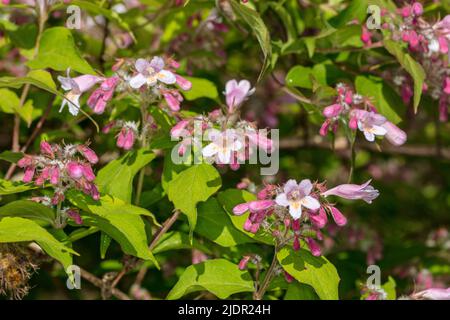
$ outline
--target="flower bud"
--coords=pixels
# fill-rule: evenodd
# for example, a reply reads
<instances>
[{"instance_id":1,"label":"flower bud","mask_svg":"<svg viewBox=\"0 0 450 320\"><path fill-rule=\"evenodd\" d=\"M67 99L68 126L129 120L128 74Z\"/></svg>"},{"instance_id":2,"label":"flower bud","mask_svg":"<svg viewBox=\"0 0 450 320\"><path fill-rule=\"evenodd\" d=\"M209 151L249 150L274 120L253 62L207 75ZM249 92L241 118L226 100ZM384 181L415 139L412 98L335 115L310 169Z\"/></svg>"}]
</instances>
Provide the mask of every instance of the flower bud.
<instances>
[{"instance_id":1,"label":"flower bud","mask_svg":"<svg viewBox=\"0 0 450 320\"><path fill-rule=\"evenodd\" d=\"M27 167L26 167L23 179L21 180L25 183L27 183L31 182L34 176L35 172L35 167L33 166L29 166Z\"/></svg>"},{"instance_id":2,"label":"flower bud","mask_svg":"<svg viewBox=\"0 0 450 320\"><path fill-rule=\"evenodd\" d=\"M307 242L307 244L313 256L317 256L316 257L321 255L321 251L320 247L314 239L308 237L306 240Z\"/></svg>"},{"instance_id":3,"label":"flower bud","mask_svg":"<svg viewBox=\"0 0 450 320\"><path fill-rule=\"evenodd\" d=\"M89 161L90 163L95 164L97 163L99 159L98 158L95 152L90 148L85 145L78 145L77 148L79 152L83 155L85 159Z\"/></svg>"},{"instance_id":4,"label":"flower bud","mask_svg":"<svg viewBox=\"0 0 450 320\"><path fill-rule=\"evenodd\" d=\"M175 75L177 84L181 87L180 88L186 91L191 89L192 87L192 83L184 78L178 75Z\"/></svg>"},{"instance_id":5,"label":"flower bud","mask_svg":"<svg viewBox=\"0 0 450 320\"><path fill-rule=\"evenodd\" d=\"M245 270L247 267L248 263L250 259L250 256L244 256L241 260L238 265L239 270Z\"/></svg>"},{"instance_id":6,"label":"flower bud","mask_svg":"<svg viewBox=\"0 0 450 320\"><path fill-rule=\"evenodd\" d=\"M53 159L54 155L51 145L46 141L41 141L40 146L40 150L42 154L45 154L51 156Z\"/></svg>"},{"instance_id":7,"label":"flower bud","mask_svg":"<svg viewBox=\"0 0 450 320\"><path fill-rule=\"evenodd\" d=\"M74 161L70 161L66 166L66 169L70 177L74 179L78 179L82 177L83 175L83 167L78 163Z\"/></svg>"},{"instance_id":8,"label":"flower bud","mask_svg":"<svg viewBox=\"0 0 450 320\"><path fill-rule=\"evenodd\" d=\"M336 208L334 207L330 207L331 213L332 216L337 226L342 226L346 225L347 221L346 217Z\"/></svg>"}]
</instances>

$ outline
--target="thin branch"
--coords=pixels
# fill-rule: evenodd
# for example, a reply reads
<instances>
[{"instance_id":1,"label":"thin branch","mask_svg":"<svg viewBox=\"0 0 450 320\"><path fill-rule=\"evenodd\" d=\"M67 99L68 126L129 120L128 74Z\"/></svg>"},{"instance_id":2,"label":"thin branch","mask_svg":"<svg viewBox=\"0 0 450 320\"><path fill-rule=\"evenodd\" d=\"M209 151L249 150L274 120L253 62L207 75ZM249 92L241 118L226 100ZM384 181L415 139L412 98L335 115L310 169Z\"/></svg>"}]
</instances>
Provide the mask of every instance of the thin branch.
<instances>
[{"instance_id":1,"label":"thin branch","mask_svg":"<svg viewBox=\"0 0 450 320\"><path fill-rule=\"evenodd\" d=\"M80 269L81 273L81 277L88 281L94 285L99 288L103 288L103 281L99 278L87 271L81 268ZM131 298L126 294L120 290L116 288L111 288L111 293L117 298L121 300L131 300Z\"/></svg>"}]
</instances>

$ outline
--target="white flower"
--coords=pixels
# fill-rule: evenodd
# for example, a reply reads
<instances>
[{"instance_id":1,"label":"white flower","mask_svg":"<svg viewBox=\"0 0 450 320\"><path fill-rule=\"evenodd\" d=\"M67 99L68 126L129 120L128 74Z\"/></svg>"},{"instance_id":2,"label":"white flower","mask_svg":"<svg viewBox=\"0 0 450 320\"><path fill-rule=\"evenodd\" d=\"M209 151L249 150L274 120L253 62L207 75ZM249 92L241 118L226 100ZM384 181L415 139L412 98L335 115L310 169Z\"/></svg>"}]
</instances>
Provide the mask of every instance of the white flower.
<instances>
[{"instance_id":1,"label":"white flower","mask_svg":"<svg viewBox=\"0 0 450 320\"><path fill-rule=\"evenodd\" d=\"M158 81L167 84L176 84L176 78L174 74L170 71L164 69L165 65L164 60L159 57L155 57L149 62L144 59L138 59L135 64L135 67L138 72L138 74L132 77L129 81L129 85L134 89L138 89L144 85L152 86L156 85Z\"/></svg>"},{"instance_id":2,"label":"white flower","mask_svg":"<svg viewBox=\"0 0 450 320\"><path fill-rule=\"evenodd\" d=\"M302 206L311 210L316 210L320 208L320 204L318 200L313 197L309 195L313 187L311 181L308 179L304 179L298 185L295 180L291 179L292 180L288 180L284 186L283 193L278 194L275 201L279 205L285 207L289 207L289 212L292 217L296 220L300 218L302 214Z\"/></svg>"},{"instance_id":3,"label":"white flower","mask_svg":"<svg viewBox=\"0 0 450 320\"><path fill-rule=\"evenodd\" d=\"M234 153L239 151L245 146L238 138L238 136L234 130L228 129L223 132L216 129L209 129L207 135L208 135L208 139L213 141L205 147L204 147L202 151L202 155L207 158L215 160L216 163L221 164L231 164L233 160Z\"/></svg>"}]
</instances>

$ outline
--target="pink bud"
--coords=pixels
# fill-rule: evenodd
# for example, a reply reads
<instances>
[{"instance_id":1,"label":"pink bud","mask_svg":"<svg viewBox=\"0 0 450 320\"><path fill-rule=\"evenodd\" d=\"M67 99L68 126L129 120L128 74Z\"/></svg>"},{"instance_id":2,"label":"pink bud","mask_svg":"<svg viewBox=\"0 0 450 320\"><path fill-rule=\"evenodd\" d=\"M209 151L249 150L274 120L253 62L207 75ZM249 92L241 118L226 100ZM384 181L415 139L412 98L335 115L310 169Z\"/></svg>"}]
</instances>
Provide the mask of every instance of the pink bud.
<instances>
[{"instance_id":1,"label":"pink bud","mask_svg":"<svg viewBox=\"0 0 450 320\"><path fill-rule=\"evenodd\" d=\"M367 28L364 25L362 28L361 40L366 44L369 44L371 41L371 35Z\"/></svg>"},{"instance_id":2,"label":"pink bud","mask_svg":"<svg viewBox=\"0 0 450 320\"><path fill-rule=\"evenodd\" d=\"M358 121L356 117L351 117L349 121L349 128L353 130L356 130L358 126Z\"/></svg>"},{"instance_id":3,"label":"pink bud","mask_svg":"<svg viewBox=\"0 0 450 320\"><path fill-rule=\"evenodd\" d=\"M298 218L297 220L293 220L292 223L292 225L291 226L293 231L299 231L300 229L300 221Z\"/></svg>"},{"instance_id":4,"label":"pink bud","mask_svg":"<svg viewBox=\"0 0 450 320\"><path fill-rule=\"evenodd\" d=\"M326 225L327 221L327 215L323 207L320 207L319 212L320 213L316 214L310 213L310 219L313 224L318 228L322 228Z\"/></svg>"},{"instance_id":5,"label":"pink bud","mask_svg":"<svg viewBox=\"0 0 450 320\"><path fill-rule=\"evenodd\" d=\"M395 146L399 146L404 144L407 140L407 136L405 132L389 121L387 121L381 126L384 127L387 131L385 135L385 136L390 143Z\"/></svg>"},{"instance_id":6,"label":"pink bud","mask_svg":"<svg viewBox=\"0 0 450 320\"><path fill-rule=\"evenodd\" d=\"M126 134L125 141L123 148L126 150L130 150L133 147L135 139L134 131L132 130L128 130Z\"/></svg>"},{"instance_id":7,"label":"pink bud","mask_svg":"<svg viewBox=\"0 0 450 320\"><path fill-rule=\"evenodd\" d=\"M321 251L320 247L317 243L316 241L311 238L307 238L306 240L309 248L313 256L317 256L316 257L321 255Z\"/></svg>"},{"instance_id":8,"label":"pink bud","mask_svg":"<svg viewBox=\"0 0 450 320\"><path fill-rule=\"evenodd\" d=\"M40 146L41 153L48 155L52 157L54 157L54 154L51 145L46 141L41 141Z\"/></svg>"},{"instance_id":9,"label":"pink bud","mask_svg":"<svg viewBox=\"0 0 450 320\"><path fill-rule=\"evenodd\" d=\"M175 74L177 84L181 87L181 89L185 90L186 91L191 89L192 87L192 83L184 78L176 74L176 76Z\"/></svg>"},{"instance_id":10,"label":"pink bud","mask_svg":"<svg viewBox=\"0 0 450 320\"><path fill-rule=\"evenodd\" d=\"M251 233L256 234L258 232L260 225L260 223L255 223L251 226L250 231Z\"/></svg>"},{"instance_id":11,"label":"pink bud","mask_svg":"<svg viewBox=\"0 0 450 320\"><path fill-rule=\"evenodd\" d=\"M74 209L70 209L66 211L67 215L67 216L74 220L74 222L78 225L79 225L83 224L83 221L78 211Z\"/></svg>"},{"instance_id":12,"label":"pink bud","mask_svg":"<svg viewBox=\"0 0 450 320\"><path fill-rule=\"evenodd\" d=\"M332 104L334 105L327 106L323 111L323 115L327 118L332 118L338 116L342 110L342 106L339 104Z\"/></svg>"},{"instance_id":13,"label":"pink bud","mask_svg":"<svg viewBox=\"0 0 450 320\"><path fill-rule=\"evenodd\" d=\"M33 166L29 166L27 167L26 167L23 179L21 180L25 183L27 183L31 182L34 176L35 172L35 167Z\"/></svg>"},{"instance_id":14,"label":"pink bud","mask_svg":"<svg viewBox=\"0 0 450 320\"><path fill-rule=\"evenodd\" d=\"M109 131L115 126L115 121L113 121L109 123L104 127L102 128L102 132L106 134L110 132Z\"/></svg>"},{"instance_id":15,"label":"pink bud","mask_svg":"<svg viewBox=\"0 0 450 320\"><path fill-rule=\"evenodd\" d=\"M292 283L294 281L294 277L290 275L290 274L285 271L284 273L285 279L288 283Z\"/></svg>"},{"instance_id":16,"label":"pink bud","mask_svg":"<svg viewBox=\"0 0 450 320\"><path fill-rule=\"evenodd\" d=\"M401 8L401 15L405 18L409 17L411 14L411 8L408 4L408 6L404 6L406 7Z\"/></svg>"},{"instance_id":17,"label":"pink bud","mask_svg":"<svg viewBox=\"0 0 450 320\"><path fill-rule=\"evenodd\" d=\"M163 95L169 107L172 111L179 111L180 109L180 101L174 97L171 93L164 93Z\"/></svg>"},{"instance_id":18,"label":"pink bud","mask_svg":"<svg viewBox=\"0 0 450 320\"><path fill-rule=\"evenodd\" d=\"M440 48L440 52L444 54L448 53L449 50L448 45L447 38L443 36L439 36L438 39L439 44Z\"/></svg>"},{"instance_id":19,"label":"pink bud","mask_svg":"<svg viewBox=\"0 0 450 320\"><path fill-rule=\"evenodd\" d=\"M189 134L188 133L187 130L184 129L189 125L189 121L185 120L181 120L171 129L170 133L172 137L176 137L176 138L184 136Z\"/></svg>"},{"instance_id":20,"label":"pink bud","mask_svg":"<svg viewBox=\"0 0 450 320\"><path fill-rule=\"evenodd\" d=\"M350 90L349 89L346 93L344 101L348 104L351 104L353 101L353 92Z\"/></svg>"},{"instance_id":21,"label":"pink bud","mask_svg":"<svg viewBox=\"0 0 450 320\"><path fill-rule=\"evenodd\" d=\"M245 270L247 267L248 263L250 259L250 256L244 256L239 263L238 267L240 271L241 270Z\"/></svg>"},{"instance_id":22,"label":"pink bud","mask_svg":"<svg viewBox=\"0 0 450 320\"><path fill-rule=\"evenodd\" d=\"M57 167L52 167L50 171L50 183L54 185L57 185L59 180L59 168Z\"/></svg>"},{"instance_id":23,"label":"pink bud","mask_svg":"<svg viewBox=\"0 0 450 320\"><path fill-rule=\"evenodd\" d=\"M53 205L57 205L63 201L64 201L65 197L63 193L61 192L56 192L52 198L51 202L52 202Z\"/></svg>"},{"instance_id":24,"label":"pink bud","mask_svg":"<svg viewBox=\"0 0 450 320\"><path fill-rule=\"evenodd\" d=\"M330 121L328 120L326 120L322 125L319 131L319 134L322 136L326 136L328 132L330 124Z\"/></svg>"},{"instance_id":25,"label":"pink bud","mask_svg":"<svg viewBox=\"0 0 450 320\"><path fill-rule=\"evenodd\" d=\"M243 181L239 182L236 186L236 188L242 190L248 188L248 183Z\"/></svg>"},{"instance_id":26,"label":"pink bud","mask_svg":"<svg viewBox=\"0 0 450 320\"><path fill-rule=\"evenodd\" d=\"M421 3L417 2L416 2L414 4L413 2L412 8L412 12L415 14L413 15L419 16L423 14L423 7Z\"/></svg>"},{"instance_id":27,"label":"pink bud","mask_svg":"<svg viewBox=\"0 0 450 320\"><path fill-rule=\"evenodd\" d=\"M236 205L233 209L233 213L238 216L243 214L249 210L249 206L248 203L241 203L243 204Z\"/></svg>"},{"instance_id":28,"label":"pink bud","mask_svg":"<svg viewBox=\"0 0 450 320\"><path fill-rule=\"evenodd\" d=\"M413 30L411 30L409 34L409 45L413 48L417 47L419 43L419 37L415 31Z\"/></svg>"},{"instance_id":29,"label":"pink bud","mask_svg":"<svg viewBox=\"0 0 450 320\"><path fill-rule=\"evenodd\" d=\"M332 216L335 222L338 226L342 226L346 225L347 221L346 217L336 208L334 207L330 207L331 213Z\"/></svg>"},{"instance_id":30,"label":"pink bud","mask_svg":"<svg viewBox=\"0 0 450 320\"><path fill-rule=\"evenodd\" d=\"M83 164L82 168L83 170L83 174L85 178L89 181L94 181L95 179L95 175L90 165L88 164Z\"/></svg>"},{"instance_id":31,"label":"pink bud","mask_svg":"<svg viewBox=\"0 0 450 320\"><path fill-rule=\"evenodd\" d=\"M445 77L444 81L443 90L447 95L450 95L450 77Z\"/></svg>"},{"instance_id":32,"label":"pink bud","mask_svg":"<svg viewBox=\"0 0 450 320\"><path fill-rule=\"evenodd\" d=\"M97 201L100 199L100 195L97 187L95 184L92 184L90 191L90 193L93 199Z\"/></svg>"},{"instance_id":33,"label":"pink bud","mask_svg":"<svg viewBox=\"0 0 450 320\"><path fill-rule=\"evenodd\" d=\"M21 168L29 167L30 166L33 164L33 157L28 155L26 155L18 161L17 165Z\"/></svg>"},{"instance_id":34,"label":"pink bud","mask_svg":"<svg viewBox=\"0 0 450 320\"><path fill-rule=\"evenodd\" d=\"M297 251L300 249L300 243L299 239L297 235L295 235L293 243L293 248L296 252Z\"/></svg>"},{"instance_id":35,"label":"pink bud","mask_svg":"<svg viewBox=\"0 0 450 320\"><path fill-rule=\"evenodd\" d=\"M247 219L244 224L243 229L244 227L244 230L249 232L251 229L253 224L251 220L249 219Z\"/></svg>"},{"instance_id":36,"label":"pink bud","mask_svg":"<svg viewBox=\"0 0 450 320\"><path fill-rule=\"evenodd\" d=\"M78 179L82 177L83 175L83 168L79 163L72 161L66 165L66 169L70 177L74 179Z\"/></svg>"},{"instance_id":37,"label":"pink bud","mask_svg":"<svg viewBox=\"0 0 450 320\"><path fill-rule=\"evenodd\" d=\"M253 201L248 204L251 211L258 211L265 210L269 208L274 205L274 202L271 200L260 200L256 201Z\"/></svg>"},{"instance_id":38,"label":"pink bud","mask_svg":"<svg viewBox=\"0 0 450 320\"><path fill-rule=\"evenodd\" d=\"M90 148L85 145L78 145L77 148L78 150L90 163L95 164L97 163L99 159L98 158L95 152Z\"/></svg>"}]
</instances>

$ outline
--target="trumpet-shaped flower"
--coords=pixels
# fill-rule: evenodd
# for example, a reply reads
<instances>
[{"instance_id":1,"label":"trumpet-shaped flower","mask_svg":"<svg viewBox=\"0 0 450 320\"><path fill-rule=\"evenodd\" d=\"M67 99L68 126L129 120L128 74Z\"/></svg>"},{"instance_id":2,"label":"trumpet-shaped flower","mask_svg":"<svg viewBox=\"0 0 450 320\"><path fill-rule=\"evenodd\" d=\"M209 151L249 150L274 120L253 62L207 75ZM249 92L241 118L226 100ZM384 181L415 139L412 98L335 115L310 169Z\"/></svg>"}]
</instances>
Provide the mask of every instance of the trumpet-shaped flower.
<instances>
[{"instance_id":1,"label":"trumpet-shaped flower","mask_svg":"<svg viewBox=\"0 0 450 320\"><path fill-rule=\"evenodd\" d=\"M135 64L135 67L138 73L129 80L129 84L132 88L137 89L141 88L144 85L152 86L156 85L158 81L166 84L175 84L177 80L174 74L170 71L165 69L165 63L163 59L159 57L155 57L149 62L144 59L138 59Z\"/></svg>"},{"instance_id":2,"label":"trumpet-shaped flower","mask_svg":"<svg viewBox=\"0 0 450 320\"><path fill-rule=\"evenodd\" d=\"M298 185L295 180L291 179L285 185L283 191L285 192L278 194L275 201L279 205L285 207L289 207L289 212L291 216L295 219L299 219L302 214L302 207L312 210L316 210L320 208L320 204L318 200L311 196L310 195L313 186L309 179L304 179Z\"/></svg>"}]
</instances>

